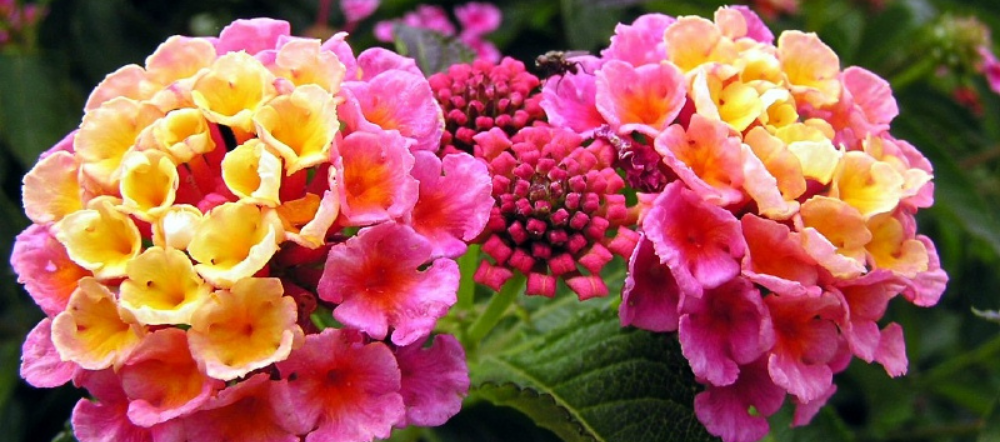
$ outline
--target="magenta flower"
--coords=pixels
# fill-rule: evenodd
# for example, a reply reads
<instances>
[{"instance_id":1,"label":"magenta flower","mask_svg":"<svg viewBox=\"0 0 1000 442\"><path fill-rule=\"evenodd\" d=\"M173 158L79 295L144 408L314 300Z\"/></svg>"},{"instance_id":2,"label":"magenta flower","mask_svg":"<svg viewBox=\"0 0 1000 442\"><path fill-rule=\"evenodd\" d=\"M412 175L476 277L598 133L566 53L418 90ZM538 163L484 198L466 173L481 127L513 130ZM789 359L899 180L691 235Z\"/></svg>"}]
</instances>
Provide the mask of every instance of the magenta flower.
<instances>
[{"instance_id":1,"label":"magenta flower","mask_svg":"<svg viewBox=\"0 0 1000 442\"><path fill-rule=\"evenodd\" d=\"M279 409L290 415L301 432L312 430L306 438L305 442L334 441L369 441L376 437L385 438L389 436L392 426L404 417L404 401L399 392L401 376L395 357L386 345L380 342L367 343L359 336L346 331L328 329L318 334L308 336L304 345L294 356L278 364L282 380L274 384L274 400Z\"/></svg>"},{"instance_id":2,"label":"magenta flower","mask_svg":"<svg viewBox=\"0 0 1000 442\"><path fill-rule=\"evenodd\" d=\"M410 227L393 223L384 223L363 230L346 242L331 248L317 291L321 299L338 304L332 313L338 321L364 332L375 339L385 339L391 329L392 342L397 345L409 345L427 336L436 322L456 302L459 274L457 265L454 261L443 259L432 259L432 247L429 241L414 232ZM426 264L431 265L424 270L419 269Z\"/></svg>"},{"instance_id":3,"label":"magenta flower","mask_svg":"<svg viewBox=\"0 0 1000 442\"><path fill-rule=\"evenodd\" d=\"M439 147L444 127L440 109L427 82L421 81L422 75L396 69L388 69L367 80L346 82L343 86L343 92L351 97L339 107L339 115L345 123L347 134L360 130L365 131L397 130L405 137L411 139L415 142L411 149L436 151ZM362 56L358 64L368 61Z\"/></svg>"},{"instance_id":4,"label":"magenta flower","mask_svg":"<svg viewBox=\"0 0 1000 442\"><path fill-rule=\"evenodd\" d=\"M457 19L463 28L462 34L480 36L492 32L499 28L502 18L501 11L494 4L483 2L471 2L463 5L456 6L454 12Z\"/></svg>"},{"instance_id":5,"label":"magenta flower","mask_svg":"<svg viewBox=\"0 0 1000 442\"><path fill-rule=\"evenodd\" d=\"M40 388L52 388L60 386L71 380L77 370L77 364L69 361L63 361L52 341L51 334L51 318L43 318L28 334L22 347L22 359L20 367L20 376L31 385Z\"/></svg>"},{"instance_id":6,"label":"magenta flower","mask_svg":"<svg viewBox=\"0 0 1000 442\"><path fill-rule=\"evenodd\" d=\"M112 369L97 371L83 371L74 379L74 383L85 388L96 400L81 398L74 408L71 421L75 437L81 442L153 442L153 434L150 429L139 426L130 421L126 415L129 404L118 378Z\"/></svg>"},{"instance_id":7,"label":"magenta flower","mask_svg":"<svg viewBox=\"0 0 1000 442\"><path fill-rule=\"evenodd\" d=\"M778 411L785 398L785 392L770 379L764 357L752 363L739 367L739 378L732 384L725 386L707 385L706 390L696 395L694 403L695 411L699 420L704 423L708 432L730 442L753 442L762 438L768 433L769 427L767 417ZM757 411L753 414L748 410L752 409Z\"/></svg>"},{"instance_id":8,"label":"magenta flower","mask_svg":"<svg viewBox=\"0 0 1000 442\"><path fill-rule=\"evenodd\" d=\"M461 408L462 398L467 395L470 383L465 357L465 353L460 343L452 335L436 335L431 346L427 347L418 343L399 348L396 355L402 375L401 379L402 387L401 391L406 409L405 419L398 426L412 425L427 426L437 426L443 424Z\"/></svg>"},{"instance_id":9,"label":"magenta flower","mask_svg":"<svg viewBox=\"0 0 1000 442\"><path fill-rule=\"evenodd\" d=\"M661 262L669 267L683 292L698 297L704 290L718 287L740 273L739 261L744 254L746 245L742 235L739 222L730 212L704 202L693 192L689 190L678 180L668 185L655 201L643 221L643 230L653 244Z\"/></svg>"},{"instance_id":10,"label":"magenta flower","mask_svg":"<svg viewBox=\"0 0 1000 442\"><path fill-rule=\"evenodd\" d=\"M498 128L476 136L476 142L496 153L489 161L493 177L493 197L496 203L491 213L482 250L492 258L494 263L484 262L475 276L477 281L498 290L512 273L494 270L499 266L517 270L528 276L526 293L554 296L556 277L562 278L583 299L608 294L599 272L615 253L623 257L631 254L636 240L635 232L621 227L627 220L625 197L617 192L623 188L624 182L610 166L614 155L611 145L599 141L583 148L581 138L568 130L538 126L523 129L510 139ZM583 274L577 268L578 263L590 274ZM610 238L607 234L608 230L617 231Z\"/></svg>"},{"instance_id":11,"label":"magenta flower","mask_svg":"<svg viewBox=\"0 0 1000 442\"><path fill-rule=\"evenodd\" d=\"M417 200L419 183L409 174L414 163L413 155L409 152L407 140L395 132L355 132L343 139L340 147L341 155L335 166L338 172L341 200L341 211L347 222L353 225L366 225L401 217L412 209Z\"/></svg>"},{"instance_id":12,"label":"magenta flower","mask_svg":"<svg viewBox=\"0 0 1000 442\"><path fill-rule=\"evenodd\" d=\"M611 38L609 47L601 51L602 58L625 61L636 67L648 64L657 64L666 58L666 42L663 36L666 29L676 19L663 14L650 13L642 15L630 25L620 23L616 25L614 34Z\"/></svg>"},{"instance_id":13,"label":"magenta flower","mask_svg":"<svg viewBox=\"0 0 1000 442\"><path fill-rule=\"evenodd\" d=\"M729 385L736 381L739 374L739 366L748 364L757 359L775 343L769 315L758 290L746 279L736 278L721 286L704 292L701 298L690 296L684 298L679 323L679 336L683 352L696 376L715 386Z\"/></svg>"},{"instance_id":14,"label":"magenta flower","mask_svg":"<svg viewBox=\"0 0 1000 442\"><path fill-rule=\"evenodd\" d=\"M682 294L670 269L662 264L656 254L652 243L642 235L629 261L629 267L622 291L622 303L618 313L622 327L632 325L647 330L661 332L671 332L677 330L679 322L679 306Z\"/></svg>"},{"instance_id":15,"label":"magenta flower","mask_svg":"<svg viewBox=\"0 0 1000 442\"><path fill-rule=\"evenodd\" d=\"M442 159L429 152L416 152L413 174L420 184L417 203L406 222L432 243L432 256L458 257L466 252L466 243L475 239L486 225L493 202L490 196L492 188L486 166L483 162L463 153L447 155Z\"/></svg>"},{"instance_id":16,"label":"magenta flower","mask_svg":"<svg viewBox=\"0 0 1000 442\"><path fill-rule=\"evenodd\" d=\"M347 22L352 23L359 22L370 16L378 7L380 3L380 0L340 0L339 4Z\"/></svg>"},{"instance_id":17,"label":"magenta flower","mask_svg":"<svg viewBox=\"0 0 1000 442\"><path fill-rule=\"evenodd\" d=\"M511 58L505 58L498 65L481 59L470 64L459 64L449 67L448 72L435 74L428 79L435 96L442 109L446 124L445 132L441 140L442 155L461 151L481 158L484 153L476 151L474 137L495 127L499 128L508 136L513 136L522 128L527 127L544 118L543 110L539 105L540 97L531 93L539 86L539 79L526 71L523 63Z\"/></svg>"}]
</instances>

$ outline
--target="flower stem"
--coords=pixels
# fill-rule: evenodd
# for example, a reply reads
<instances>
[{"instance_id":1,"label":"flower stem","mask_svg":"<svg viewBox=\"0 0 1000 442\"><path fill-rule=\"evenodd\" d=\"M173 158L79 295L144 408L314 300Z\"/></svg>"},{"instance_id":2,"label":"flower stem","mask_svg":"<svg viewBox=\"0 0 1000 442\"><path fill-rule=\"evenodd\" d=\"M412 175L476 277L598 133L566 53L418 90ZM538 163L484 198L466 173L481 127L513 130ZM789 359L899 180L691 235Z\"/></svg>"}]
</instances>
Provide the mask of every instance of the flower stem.
<instances>
[{"instance_id":1,"label":"flower stem","mask_svg":"<svg viewBox=\"0 0 1000 442\"><path fill-rule=\"evenodd\" d=\"M466 253L459 258L458 261L461 277L458 291L456 309L463 311L467 311L472 309L474 304L475 288L474 274L478 265L479 253L479 245L470 245Z\"/></svg>"},{"instance_id":2,"label":"flower stem","mask_svg":"<svg viewBox=\"0 0 1000 442\"><path fill-rule=\"evenodd\" d=\"M493 296L482 315L477 318L469 328L465 336L466 349L471 353L485 336L497 325L511 305L513 304L518 295L522 292L526 282L526 277L519 272L515 272L514 276L504 284L499 293Z\"/></svg>"}]
</instances>

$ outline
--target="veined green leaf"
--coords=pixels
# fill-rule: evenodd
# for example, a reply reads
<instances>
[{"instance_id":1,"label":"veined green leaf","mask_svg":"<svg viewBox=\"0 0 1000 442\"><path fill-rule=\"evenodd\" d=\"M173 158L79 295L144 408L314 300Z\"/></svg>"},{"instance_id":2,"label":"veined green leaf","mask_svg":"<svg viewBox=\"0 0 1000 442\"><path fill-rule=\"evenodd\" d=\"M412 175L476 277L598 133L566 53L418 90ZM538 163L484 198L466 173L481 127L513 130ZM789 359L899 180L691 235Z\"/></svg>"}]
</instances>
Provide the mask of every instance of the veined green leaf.
<instances>
[{"instance_id":1,"label":"veined green leaf","mask_svg":"<svg viewBox=\"0 0 1000 442\"><path fill-rule=\"evenodd\" d=\"M454 37L446 36L434 31L402 25L395 25L394 30L396 50L402 55L414 58L418 66L425 75L429 76L436 73L445 71L448 67L454 64L471 62L475 57L475 53L466 45Z\"/></svg>"}]
</instances>

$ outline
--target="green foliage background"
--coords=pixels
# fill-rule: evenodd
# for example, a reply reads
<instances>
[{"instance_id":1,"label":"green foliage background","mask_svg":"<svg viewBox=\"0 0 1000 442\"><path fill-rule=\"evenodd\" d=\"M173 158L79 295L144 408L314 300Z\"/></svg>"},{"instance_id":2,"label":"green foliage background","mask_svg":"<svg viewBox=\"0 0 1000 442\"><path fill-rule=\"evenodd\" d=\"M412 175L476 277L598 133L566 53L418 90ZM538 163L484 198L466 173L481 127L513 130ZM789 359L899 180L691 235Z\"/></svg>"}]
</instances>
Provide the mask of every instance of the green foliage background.
<instances>
[{"instance_id":1,"label":"green foliage background","mask_svg":"<svg viewBox=\"0 0 1000 442\"><path fill-rule=\"evenodd\" d=\"M774 30L799 29L817 32L841 57L842 66L860 65L891 80L902 114L893 123L893 134L918 146L934 164L937 204L919 216L920 230L933 237L951 281L939 307L922 309L900 301L892 302L887 318L904 324L911 372L905 377L891 380L880 368L855 361L836 381L840 390L809 428L789 429L790 409L772 419L773 441L1000 441L1000 327L972 310L1000 310L1000 97L972 70L969 48L956 43L963 29L941 26L952 17L975 17L1000 35L1000 7L995 0L885 0L880 8L862 0L803 0L799 13L768 20ZM690 401L695 391L682 363L670 337L617 328L613 298L581 304L566 297L546 305L537 300L518 299L521 321L507 319L484 341L473 363L475 389L462 412L442 429L401 432L395 440L484 441L620 440L624 441L703 440L699 427L690 425ZM315 23L317 0L180 0L162 3L139 0L54 0L37 33L37 44L0 48L0 255L7 259L15 235L29 224L20 207L20 179L43 151L79 124L86 95L105 75L128 63L141 63L169 34L213 35L234 18L269 16L291 21L295 33L304 33ZM712 0L515 0L497 2L505 14L502 28L490 37L504 53L529 63L536 56L553 49L597 51L606 45L616 23L628 22L645 11L708 16L724 2ZM0 267L0 438L5 441L49 441L63 429L73 405L82 393L70 386L49 390L33 389L18 378L20 346L25 335L42 316L5 262ZM355 49L375 45L370 30L376 20L400 16L418 3L410 0L384 0L375 17L364 22L350 38ZM598 355L609 355L628 366L586 383L577 376L601 369ZM955 87L974 91L981 101L979 111L954 99ZM343 22L334 6L328 25L335 28ZM602 403L618 392L621 403ZM449 9L462 1L437 1ZM637 376L649 383L629 387Z\"/></svg>"}]
</instances>

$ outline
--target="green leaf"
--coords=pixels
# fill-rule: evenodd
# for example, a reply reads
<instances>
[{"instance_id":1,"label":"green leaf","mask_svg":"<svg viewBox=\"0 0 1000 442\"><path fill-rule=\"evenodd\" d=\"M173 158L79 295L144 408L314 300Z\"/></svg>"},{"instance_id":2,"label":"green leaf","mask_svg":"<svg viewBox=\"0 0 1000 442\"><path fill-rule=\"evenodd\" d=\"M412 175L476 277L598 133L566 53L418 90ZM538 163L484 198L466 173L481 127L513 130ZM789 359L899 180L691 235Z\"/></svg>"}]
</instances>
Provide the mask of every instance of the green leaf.
<instances>
[{"instance_id":1,"label":"green leaf","mask_svg":"<svg viewBox=\"0 0 1000 442\"><path fill-rule=\"evenodd\" d=\"M470 368L473 388L470 397L518 409L568 442L587 441L611 442L678 441L712 441L694 415L692 406L697 387L676 341L672 336L621 328L616 312L606 299L582 303L572 297L555 300L557 307L536 311L531 320L493 337L505 343L503 352L482 355ZM559 322L547 332L539 333L530 323L552 325L552 321Z\"/></svg>"},{"instance_id":2,"label":"green leaf","mask_svg":"<svg viewBox=\"0 0 1000 442\"><path fill-rule=\"evenodd\" d=\"M772 433L763 441L768 442L809 442L813 441L836 442L852 442L856 439L839 416L829 407L822 408L808 425L794 428L790 427L794 414L794 407L789 400L781 410L770 418Z\"/></svg>"},{"instance_id":3,"label":"green leaf","mask_svg":"<svg viewBox=\"0 0 1000 442\"><path fill-rule=\"evenodd\" d=\"M40 153L53 145L74 128L79 111L74 110L66 99L65 91L48 60L37 54L0 54L0 105L0 136L5 143L9 145L16 160L26 169L31 167L37 160Z\"/></svg>"},{"instance_id":4,"label":"green leaf","mask_svg":"<svg viewBox=\"0 0 1000 442\"><path fill-rule=\"evenodd\" d=\"M402 55L414 58L418 66L425 75L429 76L436 73L445 71L450 65L471 62L475 57L474 51L455 37L449 37L435 31L398 24L394 28L396 50Z\"/></svg>"},{"instance_id":5,"label":"green leaf","mask_svg":"<svg viewBox=\"0 0 1000 442\"><path fill-rule=\"evenodd\" d=\"M607 46L609 36L613 34L615 26L623 18L624 6L636 2L625 0L607 0L601 1L579 0L561 0L562 14L565 25L566 38L571 48L576 49L591 51Z\"/></svg>"},{"instance_id":6,"label":"green leaf","mask_svg":"<svg viewBox=\"0 0 1000 442\"><path fill-rule=\"evenodd\" d=\"M977 442L991 442L1000 441L1000 395L995 399L992 408L983 418L984 426L981 431L977 440Z\"/></svg>"}]
</instances>

